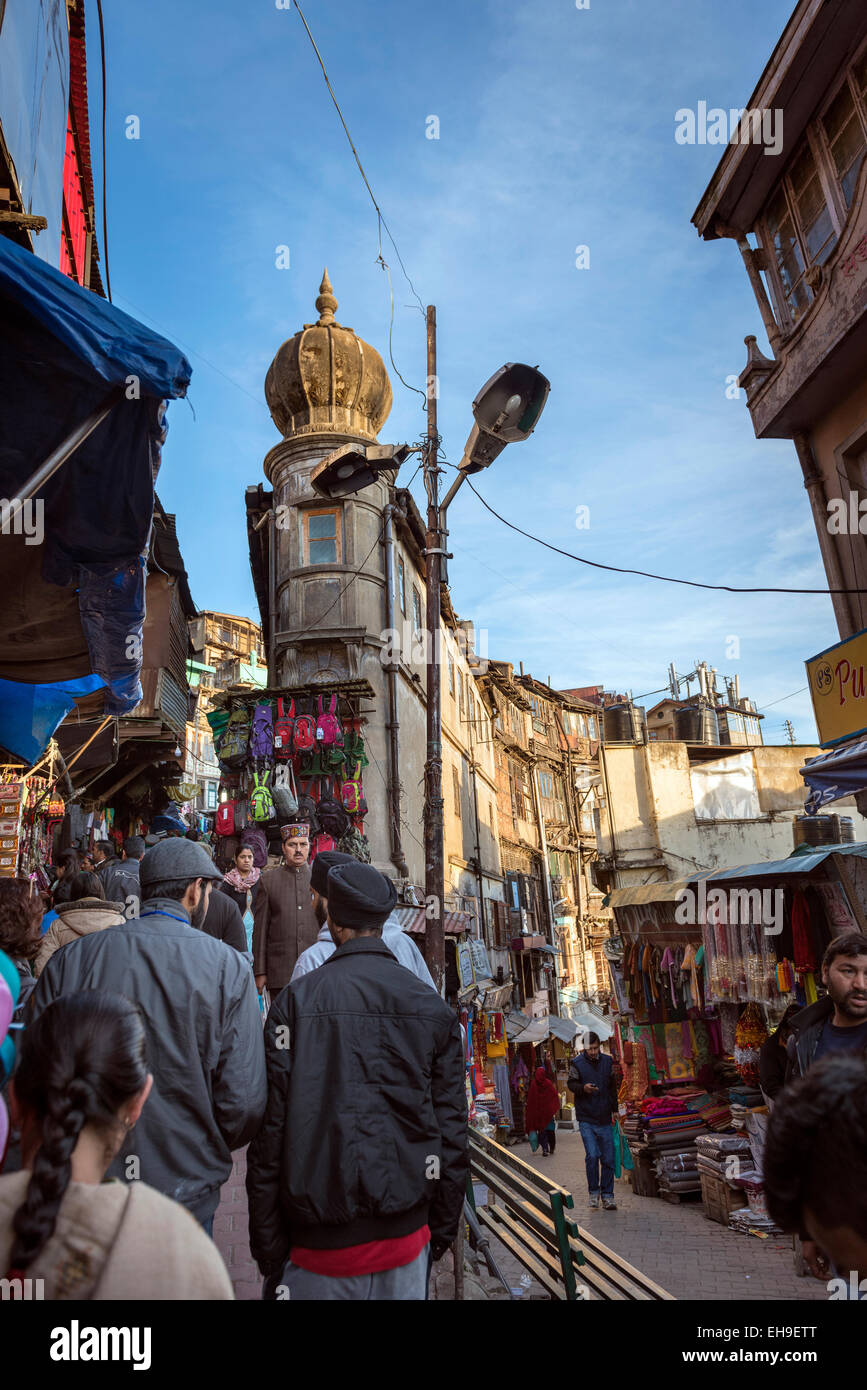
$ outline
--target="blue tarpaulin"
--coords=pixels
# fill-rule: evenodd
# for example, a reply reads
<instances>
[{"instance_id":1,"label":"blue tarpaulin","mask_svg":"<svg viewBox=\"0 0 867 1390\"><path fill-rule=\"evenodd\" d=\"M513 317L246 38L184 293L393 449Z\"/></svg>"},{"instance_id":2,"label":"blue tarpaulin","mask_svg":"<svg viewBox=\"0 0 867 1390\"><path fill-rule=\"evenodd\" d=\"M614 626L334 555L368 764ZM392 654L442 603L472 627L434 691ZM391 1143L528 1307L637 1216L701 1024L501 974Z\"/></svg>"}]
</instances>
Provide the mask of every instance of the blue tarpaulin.
<instances>
[{"instance_id":1,"label":"blue tarpaulin","mask_svg":"<svg viewBox=\"0 0 867 1390\"><path fill-rule=\"evenodd\" d=\"M188 361L175 346L6 238L0 237L0 311L5 329L0 338L0 581L4 611L0 628L0 680L24 687L14 707L0 695L0 746L28 759L61 703L55 695L69 697L70 683L98 676L95 688L106 685L105 712L123 715L139 703L146 564L153 515L154 483L165 433L164 400L185 394L192 373ZM104 403L112 389L121 393L107 417L69 457L13 522L7 502L23 495L29 479L49 455ZM34 721L29 739L21 734L28 698Z\"/></svg>"},{"instance_id":2,"label":"blue tarpaulin","mask_svg":"<svg viewBox=\"0 0 867 1390\"><path fill-rule=\"evenodd\" d=\"M867 789L867 740L863 740L840 746L807 761L800 771L810 790L805 806L807 814L814 815L826 804Z\"/></svg>"},{"instance_id":3,"label":"blue tarpaulin","mask_svg":"<svg viewBox=\"0 0 867 1390\"><path fill-rule=\"evenodd\" d=\"M79 680L40 686L9 682L0 680L0 743L30 763L37 761L60 722L72 710L76 698L92 693L103 685L102 677L91 675Z\"/></svg>"}]
</instances>

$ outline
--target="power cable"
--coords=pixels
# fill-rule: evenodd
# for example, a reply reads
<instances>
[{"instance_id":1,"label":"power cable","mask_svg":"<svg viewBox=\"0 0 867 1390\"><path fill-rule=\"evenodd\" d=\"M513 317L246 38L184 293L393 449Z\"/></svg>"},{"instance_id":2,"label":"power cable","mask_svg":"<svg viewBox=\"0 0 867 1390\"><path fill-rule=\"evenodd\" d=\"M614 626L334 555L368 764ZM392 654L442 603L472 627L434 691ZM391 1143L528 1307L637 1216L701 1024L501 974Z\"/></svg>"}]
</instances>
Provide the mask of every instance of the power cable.
<instances>
[{"instance_id":1,"label":"power cable","mask_svg":"<svg viewBox=\"0 0 867 1390\"><path fill-rule=\"evenodd\" d=\"M97 0L97 5L101 59L102 117L102 206L103 232L103 254L108 302L113 302L110 281L107 226L106 184L107 180L106 171L107 162L106 147L106 66L104 26L102 0Z\"/></svg>"},{"instance_id":2,"label":"power cable","mask_svg":"<svg viewBox=\"0 0 867 1390\"><path fill-rule=\"evenodd\" d=\"M388 339L391 365L402 383L406 388L420 395L426 403L426 393L408 383L401 374L394 360L392 349L392 334L394 315L394 292L389 268L382 254L381 232L383 227L393 247L404 276L423 316L425 315L425 308L406 269L398 247L375 196L362 164L356 147L331 83L322 57L298 0L295 0L295 5L317 58L328 90L342 125L359 171L378 217L378 254L376 261L387 274L390 300L390 315Z\"/></svg>"},{"instance_id":3,"label":"power cable","mask_svg":"<svg viewBox=\"0 0 867 1390\"><path fill-rule=\"evenodd\" d=\"M796 691L791 693L791 694L769 703L768 705L756 707L759 710L765 710L772 707L777 704L782 703L807 690L809 687L805 686Z\"/></svg>"},{"instance_id":4,"label":"power cable","mask_svg":"<svg viewBox=\"0 0 867 1390\"><path fill-rule=\"evenodd\" d=\"M523 529L500 515L480 494L468 476L467 482L473 492L491 514L504 525L547 549L590 567L623 574L628 574L703 589L736 593L763 593L820 595L862 593L867 591L859 588L851 589L810 588L746 587L713 584L677 578L593 561L564 550Z\"/></svg>"}]
</instances>

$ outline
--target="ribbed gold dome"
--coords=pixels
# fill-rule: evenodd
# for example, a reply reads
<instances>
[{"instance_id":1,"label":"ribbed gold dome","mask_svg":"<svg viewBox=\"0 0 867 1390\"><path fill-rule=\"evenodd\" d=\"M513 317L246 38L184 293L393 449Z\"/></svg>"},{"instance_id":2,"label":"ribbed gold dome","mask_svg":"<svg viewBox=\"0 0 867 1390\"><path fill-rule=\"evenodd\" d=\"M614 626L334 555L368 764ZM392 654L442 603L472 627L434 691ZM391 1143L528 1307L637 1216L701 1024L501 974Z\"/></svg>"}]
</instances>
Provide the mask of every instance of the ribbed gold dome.
<instances>
[{"instance_id":1,"label":"ribbed gold dome","mask_svg":"<svg viewBox=\"0 0 867 1390\"><path fill-rule=\"evenodd\" d=\"M316 433L340 433L375 440L392 407L392 388L380 353L333 319L337 305L326 267L315 304L320 316L316 324L309 324L282 344L271 363L265 379L265 393L272 419L284 438Z\"/></svg>"}]
</instances>

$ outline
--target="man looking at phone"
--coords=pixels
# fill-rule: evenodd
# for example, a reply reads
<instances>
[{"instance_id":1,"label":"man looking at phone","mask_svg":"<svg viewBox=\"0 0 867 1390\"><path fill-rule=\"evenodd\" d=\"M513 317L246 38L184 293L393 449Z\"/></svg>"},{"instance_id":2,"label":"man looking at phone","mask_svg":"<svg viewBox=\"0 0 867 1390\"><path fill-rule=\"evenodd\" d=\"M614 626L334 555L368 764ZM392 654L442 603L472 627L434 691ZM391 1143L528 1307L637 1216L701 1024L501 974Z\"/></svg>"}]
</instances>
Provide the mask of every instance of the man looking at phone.
<instances>
[{"instance_id":1,"label":"man looking at phone","mask_svg":"<svg viewBox=\"0 0 867 1390\"><path fill-rule=\"evenodd\" d=\"M618 1103L612 1057L602 1053L598 1034L587 1032L584 1039L584 1049L573 1058L566 1084L574 1096L576 1117L584 1146L590 1208L598 1209L601 1199L604 1210L617 1210L614 1198L614 1143L612 1129L612 1114Z\"/></svg>"}]
</instances>

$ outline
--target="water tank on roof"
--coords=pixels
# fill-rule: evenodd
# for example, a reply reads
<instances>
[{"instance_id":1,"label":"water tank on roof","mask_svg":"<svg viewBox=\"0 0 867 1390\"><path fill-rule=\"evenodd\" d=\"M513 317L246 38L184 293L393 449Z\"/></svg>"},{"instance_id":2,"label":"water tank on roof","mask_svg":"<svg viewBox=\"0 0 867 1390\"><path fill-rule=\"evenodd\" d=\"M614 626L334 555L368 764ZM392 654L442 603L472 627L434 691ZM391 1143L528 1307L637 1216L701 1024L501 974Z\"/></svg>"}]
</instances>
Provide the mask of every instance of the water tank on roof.
<instances>
[{"instance_id":1,"label":"water tank on roof","mask_svg":"<svg viewBox=\"0 0 867 1390\"><path fill-rule=\"evenodd\" d=\"M795 849L804 844L819 847L829 845L855 842L854 825L852 817L829 814L796 817L793 823L793 835Z\"/></svg>"},{"instance_id":2,"label":"water tank on roof","mask_svg":"<svg viewBox=\"0 0 867 1390\"><path fill-rule=\"evenodd\" d=\"M711 745L719 745L719 729L716 711L711 706L703 705L683 706L674 712L674 724L675 740L684 742Z\"/></svg>"},{"instance_id":3,"label":"water tank on roof","mask_svg":"<svg viewBox=\"0 0 867 1390\"><path fill-rule=\"evenodd\" d=\"M622 702L605 707L603 714L604 743L644 743L644 710L628 702Z\"/></svg>"}]
</instances>

